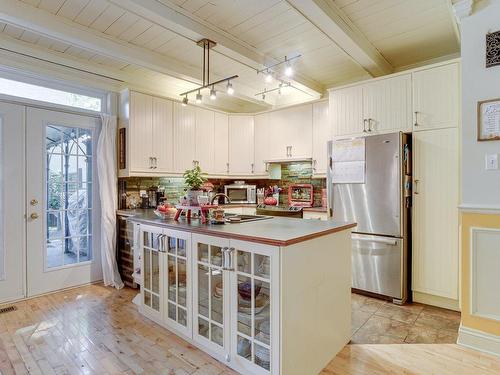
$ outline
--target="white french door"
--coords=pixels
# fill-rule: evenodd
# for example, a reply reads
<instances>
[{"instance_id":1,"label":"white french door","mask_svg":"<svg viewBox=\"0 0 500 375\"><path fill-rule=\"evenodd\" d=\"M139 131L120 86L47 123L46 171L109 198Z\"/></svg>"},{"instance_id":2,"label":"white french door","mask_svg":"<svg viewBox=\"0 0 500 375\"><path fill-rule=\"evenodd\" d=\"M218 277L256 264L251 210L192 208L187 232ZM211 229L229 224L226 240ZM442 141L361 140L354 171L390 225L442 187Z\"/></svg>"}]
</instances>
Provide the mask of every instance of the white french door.
<instances>
[{"instance_id":1,"label":"white french door","mask_svg":"<svg viewBox=\"0 0 500 375\"><path fill-rule=\"evenodd\" d=\"M24 262L25 257L24 246L25 232L24 217L25 207L24 152L24 127L25 107L11 104L0 103L0 303L7 301L23 298L25 281Z\"/></svg>"},{"instance_id":2,"label":"white french door","mask_svg":"<svg viewBox=\"0 0 500 375\"><path fill-rule=\"evenodd\" d=\"M91 117L33 108L27 108L26 113L26 243L27 296L31 296L95 281L102 279L101 259L99 243L99 223L100 211L97 186L95 154L100 121Z\"/></svg>"}]
</instances>

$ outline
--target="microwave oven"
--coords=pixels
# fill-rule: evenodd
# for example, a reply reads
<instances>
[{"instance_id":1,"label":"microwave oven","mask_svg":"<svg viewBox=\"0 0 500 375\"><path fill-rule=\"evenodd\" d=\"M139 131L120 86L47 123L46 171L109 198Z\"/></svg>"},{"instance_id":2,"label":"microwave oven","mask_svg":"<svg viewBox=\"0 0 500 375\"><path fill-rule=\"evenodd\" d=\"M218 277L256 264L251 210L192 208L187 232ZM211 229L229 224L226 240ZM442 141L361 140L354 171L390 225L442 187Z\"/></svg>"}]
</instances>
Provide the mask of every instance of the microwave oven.
<instances>
[{"instance_id":1,"label":"microwave oven","mask_svg":"<svg viewBox=\"0 0 500 375\"><path fill-rule=\"evenodd\" d=\"M231 203L243 203L256 204L256 185L236 184L232 184L224 186L225 193L229 198ZM229 203L226 197L226 202L224 203Z\"/></svg>"}]
</instances>

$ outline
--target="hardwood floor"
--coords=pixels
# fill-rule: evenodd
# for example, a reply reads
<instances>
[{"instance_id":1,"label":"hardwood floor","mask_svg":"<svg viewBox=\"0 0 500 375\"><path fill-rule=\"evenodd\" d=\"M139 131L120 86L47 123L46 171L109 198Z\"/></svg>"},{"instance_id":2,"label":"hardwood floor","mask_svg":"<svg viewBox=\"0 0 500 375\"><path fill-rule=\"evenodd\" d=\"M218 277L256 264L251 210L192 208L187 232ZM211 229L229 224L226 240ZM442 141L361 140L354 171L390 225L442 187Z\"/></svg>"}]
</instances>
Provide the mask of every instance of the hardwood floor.
<instances>
[{"instance_id":1,"label":"hardwood floor","mask_svg":"<svg viewBox=\"0 0 500 375\"><path fill-rule=\"evenodd\" d=\"M119 291L99 285L93 285L36 298L14 304L18 310L0 314L0 375L23 374L106 374L224 375L236 373L183 340L140 315L131 301L138 291L126 288ZM472 374L500 374L500 359L451 344L354 345L347 345L323 371L321 375L336 374ZM364 310L375 308L369 300L363 300ZM383 304L376 309L381 314L388 313L389 305L381 311ZM367 320L380 316L371 311L372 315Z\"/></svg>"}]
</instances>

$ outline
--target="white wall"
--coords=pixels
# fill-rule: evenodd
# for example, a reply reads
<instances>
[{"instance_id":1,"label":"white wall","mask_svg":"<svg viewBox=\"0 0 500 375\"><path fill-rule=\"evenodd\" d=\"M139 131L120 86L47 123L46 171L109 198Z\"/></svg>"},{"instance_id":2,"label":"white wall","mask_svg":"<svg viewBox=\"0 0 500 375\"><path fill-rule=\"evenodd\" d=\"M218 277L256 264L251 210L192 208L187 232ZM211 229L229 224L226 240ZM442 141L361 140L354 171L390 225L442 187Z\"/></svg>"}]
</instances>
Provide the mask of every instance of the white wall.
<instances>
[{"instance_id":1,"label":"white wall","mask_svg":"<svg viewBox=\"0 0 500 375\"><path fill-rule=\"evenodd\" d=\"M487 33L500 30L500 0L484 0L475 5L474 14L463 19L461 28L462 32L461 54L462 58L462 204L469 205L500 206L500 171L485 171L485 155L495 153L500 154L500 141L477 142L477 102L482 100L500 98L500 66L485 69L485 37Z\"/></svg>"}]
</instances>

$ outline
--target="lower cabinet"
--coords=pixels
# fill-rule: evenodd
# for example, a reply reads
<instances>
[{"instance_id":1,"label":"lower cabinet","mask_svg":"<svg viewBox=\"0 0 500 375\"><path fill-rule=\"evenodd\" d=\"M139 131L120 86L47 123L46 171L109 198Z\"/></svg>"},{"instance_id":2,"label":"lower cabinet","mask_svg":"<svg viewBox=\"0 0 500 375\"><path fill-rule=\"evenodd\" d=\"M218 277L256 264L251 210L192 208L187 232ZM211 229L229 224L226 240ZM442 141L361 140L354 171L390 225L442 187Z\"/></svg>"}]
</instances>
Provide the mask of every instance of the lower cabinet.
<instances>
[{"instance_id":1,"label":"lower cabinet","mask_svg":"<svg viewBox=\"0 0 500 375\"><path fill-rule=\"evenodd\" d=\"M212 354L222 360L231 364L244 373L258 374L279 373L279 299L278 295L279 249L272 246L193 234L192 239L194 277L193 284L194 317L193 340L203 346Z\"/></svg>"},{"instance_id":2,"label":"lower cabinet","mask_svg":"<svg viewBox=\"0 0 500 375\"><path fill-rule=\"evenodd\" d=\"M245 374L279 374L279 328L279 247L171 230L142 224L140 229L142 263L141 312L149 318L190 340L214 357Z\"/></svg>"}]
</instances>

